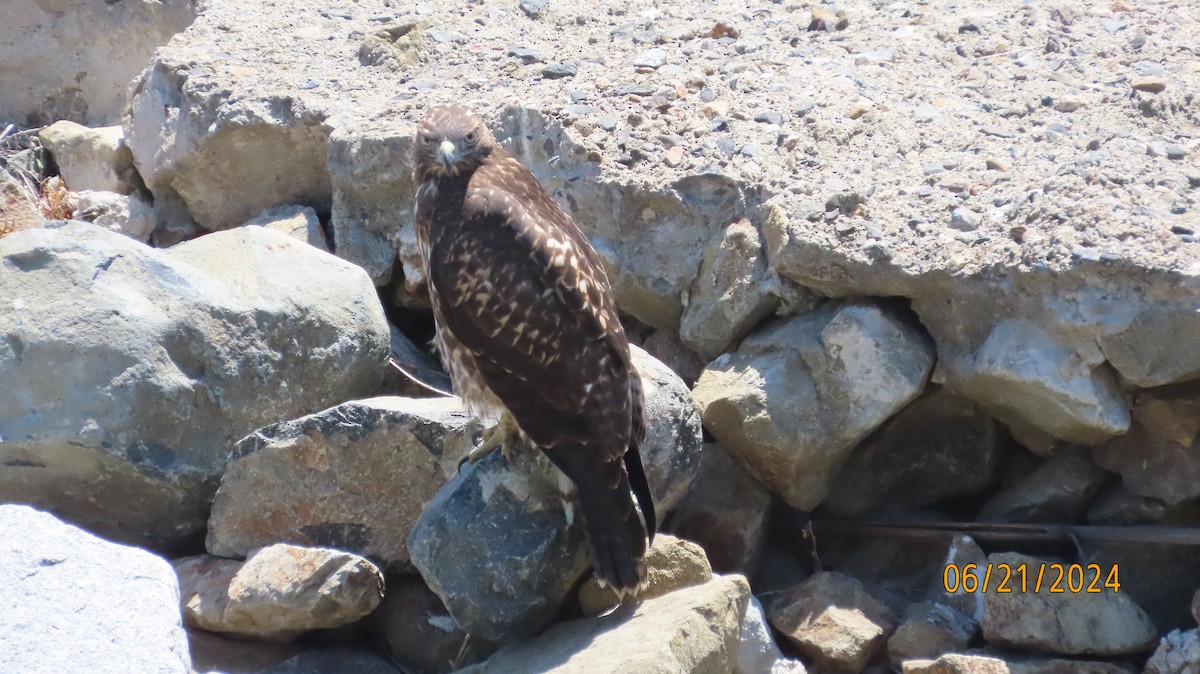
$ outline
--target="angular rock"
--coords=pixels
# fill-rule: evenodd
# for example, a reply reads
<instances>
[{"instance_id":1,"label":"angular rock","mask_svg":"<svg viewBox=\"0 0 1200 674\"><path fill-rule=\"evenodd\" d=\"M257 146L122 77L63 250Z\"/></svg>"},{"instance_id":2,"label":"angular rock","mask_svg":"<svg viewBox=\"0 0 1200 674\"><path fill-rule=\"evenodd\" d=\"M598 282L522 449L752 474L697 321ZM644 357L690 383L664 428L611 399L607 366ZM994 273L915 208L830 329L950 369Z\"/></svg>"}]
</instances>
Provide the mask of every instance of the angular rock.
<instances>
[{"instance_id":1,"label":"angular rock","mask_svg":"<svg viewBox=\"0 0 1200 674\"><path fill-rule=\"evenodd\" d=\"M823 506L844 517L860 517L884 506L889 512L923 508L945 498L971 494L991 485L1000 464L1000 442L995 422L974 404L941 388L934 388L906 407L852 451L837 476Z\"/></svg>"},{"instance_id":2,"label":"angular rock","mask_svg":"<svg viewBox=\"0 0 1200 674\"><path fill-rule=\"evenodd\" d=\"M484 662L460 671L464 674L527 672L559 673L576 672L603 672L613 674L637 674L653 672L688 672L694 674L722 674L732 671L738 657L739 635L749 596L749 587L742 576L717 576L707 583L675 591L639 604L626 606L607 616L574 620L558 624L531 640L506 646Z\"/></svg>"},{"instance_id":3,"label":"angular rock","mask_svg":"<svg viewBox=\"0 0 1200 674\"><path fill-rule=\"evenodd\" d=\"M316 629L332 629L354 622L372 612L383 597L383 576L375 566L362 557L337 550L277 544L256 550L243 562L201 555L177 560L174 565L180 581L182 611L186 625L214 632L230 633L246 638L274 641L289 641L304 632Z\"/></svg>"},{"instance_id":4,"label":"angular rock","mask_svg":"<svg viewBox=\"0 0 1200 674\"><path fill-rule=\"evenodd\" d=\"M275 666L262 670L257 674L327 674L345 672L354 672L358 674L397 674L397 670L393 664L379 655L370 651L342 648L312 650L298 654Z\"/></svg>"},{"instance_id":5,"label":"angular rock","mask_svg":"<svg viewBox=\"0 0 1200 674\"><path fill-rule=\"evenodd\" d=\"M641 335L637 334L626 324L627 335L632 343L637 345L665 364L674 372L690 387L694 385L706 363L681 342L676 331L665 329L654 329L646 328L649 334Z\"/></svg>"},{"instance_id":6,"label":"angular rock","mask_svg":"<svg viewBox=\"0 0 1200 674\"><path fill-rule=\"evenodd\" d=\"M1197 340L1200 333L1200 311L1183 311L1171 306L1152 306L1145 306L1119 331L1101 336L1099 343L1106 358L1123 378L1140 387L1154 387L1194 379L1200 374L1200 344Z\"/></svg>"},{"instance_id":7,"label":"angular rock","mask_svg":"<svg viewBox=\"0 0 1200 674\"><path fill-rule=\"evenodd\" d=\"M6 171L0 170L0 237L22 230L40 227L46 222L46 218L38 208L31 194L11 175Z\"/></svg>"},{"instance_id":8,"label":"angular rock","mask_svg":"<svg viewBox=\"0 0 1200 674\"><path fill-rule=\"evenodd\" d=\"M1099 465L1121 474L1123 486L1133 495L1159 499L1169 504L1174 504L1200 495L1200 452L1196 452L1196 444L1200 439L1200 385L1190 383L1155 390L1138 392L1135 396L1132 425L1128 433L1112 440L1095 450L1094 457Z\"/></svg>"},{"instance_id":9,"label":"angular rock","mask_svg":"<svg viewBox=\"0 0 1200 674\"><path fill-rule=\"evenodd\" d=\"M78 671L85 662L87 671L109 674L134 671L191 674L186 636L180 621L178 584L168 562L145 551L111 543L57 520L54 516L19 505L0 505L0 651L7 671L35 674Z\"/></svg>"},{"instance_id":10,"label":"angular rock","mask_svg":"<svg viewBox=\"0 0 1200 674\"><path fill-rule=\"evenodd\" d=\"M489 642L529 637L545 626L570 595L575 584L590 568L590 555L578 516L568 526L558 487L559 474L538 451L517 450L508 462L494 454L464 468L446 483L422 513L407 540L413 564L464 630ZM632 360L642 376L648 430L640 453L660 520L687 491L699 465L701 440L698 417L685 385L670 370L634 346Z\"/></svg>"},{"instance_id":11,"label":"angular rock","mask_svg":"<svg viewBox=\"0 0 1200 674\"><path fill-rule=\"evenodd\" d=\"M1155 523L1163 520L1167 514L1167 505L1158 499L1143 497L1132 494L1120 484L1114 484L1102 490L1088 507L1086 518L1088 524L1099 525L1126 525Z\"/></svg>"},{"instance_id":12,"label":"angular rock","mask_svg":"<svg viewBox=\"0 0 1200 674\"><path fill-rule=\"evenodd\" d=\"M666 534L658 534L646 555L647 575L647 588L629 601L640 601L663 595L680 588L703 584L713 578L713 571L703 549L695 543ZM580 607L585 616L603 615L619 605L619 599L610 586L602 588L594 578L590 578L580 587L579 594Z\"/></svg>"},{"instance_id":13,"label":"angular rock","mask_svg":"<svg viewBox=\"0 0 1200 674\"><path fill-rule=\"evenodd\" d=\"M65 119L39 131L38 137L42 145L50 152L64 182L70 190L78 192L86 190L130 194L141 185L141 178L137 175L129 148L124 144L123 131L120 126L89 128Z\"/></svg>"},{"instance_id":14,"label":"angular rock","mask_svg":"<svg viewBox=\"0 0 1200 674\"><path fill-rule=\"evenodd\" d=\"M1176 629L1164 636L1159 643L1155 651L1146 664L1143 674L1200 674L1200 630L1194 629L1183 631Z\"/></svg>"},{"instance_id":15,"label":"angular rock","mask_svg":"<svg viewBox=\"0 0 1200 674\"><path fill-rule=\"evenodd\" d=\"M933 659L947 653L963 652L968 646L972 638L980 630L977 622L944 604L928 602L916 602L907 608L897 628L887 640L888 659L896 666L909 659Z\"/></svg>"},{"instance_id":16,"label":"angular rock","mask_svg":"<svg viewBox=\"0 0 1200 674\"><path fill-rule=\"evenodd\" d=\"M933 363L933 349L922 332L888 303L855 302L823 308L806 315L775 322L745 339L737 352L723 355L708 365L693 391L707 429L764 485L798 509L810 510L823 501L840 465L856 444L920 394Z\"/></svg>"},{"instance_id":17,"label":"angular rock","mask_svg":"<svg viewBox=\"0 0 1200 674\"><path fill-rule=\"evenodd\" d=\"M281 232L325 252L330 252L323 229L315 211L310 207L298 205L289 205L267 209L245 223L246 226L260 226Z\"/></svg>"},{"instance_id":18,"label":"angular rock","mask_svg":"<svg viewBox=\"0 0 1200 674\"><path fill-rule=\"evenodd\" d=\"M148 242L157 224L152 206L133 195L125 195L113 192L80 191L76 196L77 200L75 218L126 236L143 243Z\"/></svg>"},{"instance_id":19,"label":"angular rock","mask_svg":"<svg viewBox=\"0 0 1200 674\"><path fill-rule=\"evenodd\" d=\"M1080 357L1076 350L1057 336L1032 322L1012 319L999 321L976 351L972 369L952 388L967 397L978 402L999 419L1017 425L1028 425L1065 441L1092 445L1124 433L1129 429L1130 416L1115 376L1104 366L1090 363Z\"/></svg>"},{"instance_id":20,"label":"angular rock","mask_svg":"<svg viewBox=\"0 0 1200 674\"><path fill-rule=\"evenodd\" d=\"M1081 521L1088 504L1100 489L1107 474L1087 458L1087 453L1070 448L1064 448L1014 485L995 495L984 504L978 516L979 521L996 522L1029 522L1068 523Z\"/></svg>"},{"instance_id":21,"label":"angular rock","mask_svg":"<svg viewBox=\"0 0 1200 674\"><path fill-rule=\"evenodd\" d=\"M442 393L449 395L453 388L451 381L429 348L422 349L415 344L393 324L389 324L391 339L389 366L385 375L382 390L385 394L409 397L441 397Z\"/></svg>"},{"instance_id":22,"label":"angular rock","mask_svg":"<svg viewBox=\"0 0 1200 674\"><path fill-rule=\"evenodd\" d=\"M1173 628L1192 624L1193 618L1186 598L1196 590L1196 579L1200 577L1200 558L1192 547L1188 546L1143 542L1107 542L1090 544L1086 548L1086 563L1098 564L1106 579L1111 573L1115 581L1120 581L1120 593L1138 605L1148 616L1161 634ZM1196 526L1196 517L1181 518L1176 515L1167 520L1168 524ZM1134 573L1138 568L1153 568L1153 573Z\"/></svg>"},{"instance_id":23,"label":"angular rock","mask_svg":"<svg viewBox=\"0 0 1200 674\"><path fill-rule=\"evenodd\" d=\"M766 517L770 503L770 493L718 443L706 443L703 450L699 477L673 515L671 528L678 535L702 546L715 571L719 573L745 573L756 565L763 541Z\"/></svg>"},{"instance_id":24,"label":"angular rock","mask_svg":"<svg viewBox=\"0 0 1200 674\"><path fill-rule=\"evenodd\" d=\"M187 632L192 668L196 672L220 672L224 674L256 673L276 665L298 654L304 647L293 643L250 641L242 641L223 637L216 634L197 629L188 629Z\"/></svg>"},{"instance_id":25,"label":"angular rock","mask_svg":"<svg viewBox=\"0 0 1200 674\"><path fill-rule=\"evenodd\" d=\"M982 619L983 611L982 592L966 592L967 582L974 588L982 587L985 574L978 569L986 569L987 556L979 546L971 537L964 535L956 535L949 545L941 573L930 586L925 594L925 600L939 604L944 604L977 623ZM946 568L952 565L954 569L948 579ZM947 592L947 586L955 588L955 592ZM973 577L969 582L965 577L969 575Z\"/></svg>"},{"instance_id":26,"label":"angular rock","mask_svg":"<svg viewBox=\"0 0 1200 674\"><path fill-rule=\"evenodd\" d=\"M127 85L159 46L190 24L200 8L195 0L139 1L95 4L90 2L18 3L6 8L5 20L0 27L0 90L4 91L4 111L12 122L27 126L38 126L62 119L95 125L116 124L124 106Z\"/></svg>"},{"instance_id":27,"label":"angular rock","mask_svg":"<svg viewBox=\"0 0 1200 674\"><path fill-rule=\"evenodd\" d=\"M1143 652L1152 648L1157 636L1154 626L1143 610L1123 592L1111 592L1107 588L1097 593L1074 593L1066 591L1067 577L1062 578L1061 593L1051 593L1052 581L1058 575L1045 560L1016 553L998 553L987 556L990 565L1008 564L1013 569L1025 564L1028 592L983 592L983 615L981 625L984 637L991 645L1068 655L1114 655ZM1037 572L1045 567L1045 573L1040 588L1036 583Z\"/></svg>"},{"instance_id":28,"label":"angular rock","mask_svg":"<svg viewBox=\"0 0 1200 674\"><path fill-rule=\"evenodd\" d=\"M775 312L779 305L779 298L771 294L768 267L758 231L748 219L744 218L728 225L718 238L705 249L699 272L687 296L687 303L681 317L679 332L681 341L706 361L712 360L748 333L763 319Z\"/></svg>"},{"instance_id":29,"label":"angular rock","mask_svg":"<svg viewBox=\"0 0 1200 674\"><path fill-rule=\"evenodd\" d=\"M752 595L749 599L741 630L739 651L733 674L806 674L806 669L801 661L785 658L776 643L759 600Z\"/></svg>"},{"instance_id":30,"label":"angular rock","mask_svg":"<svg viewBox=\"0 0 1200 674\"><path fill-rule=\"evenodd\" d=\"M423 508L456 471L460 459L473 447L473 437L482 427L464 411L458 398L420 399L381 397L344 403L312 415L262 428L239 442L213 502L206 545L210 554L243 557L253 550L279 541L345 550L377 560L389 570L411 570L407 538Z\"/></svg>"},{"instance_id":31,"label":"angular rock","mask_svg":"<svg viewBox=\"0 0 1200 674\"><path fill-rule=\"evenodd\" d=\"M806 658L825 671L847 674L856 674L864 669L875 653L883 645L893 625L894 616L887 607L872 597L857 580L836 572L818 572L795 588L773 596L766 607L769 620Z\"/></svg>"},{"instance_id":32,"label":"angular rock","mask_svg":"<svg viewBox=\"0 0 1200 674\"><path fill-rule=\"evenodd\" d=\"M0 313L0 410L0 500L34 504L115 540L173 547L203 531L212 496L235 441L266 423L301 415L377 389L388 344L387 324L372 285L360 269L274 232L256 228L213 234L162 252L94 226L77 222L12 234L0 239L0 294L12 308Z\"/></svg>"},{"instance_id":33,"label":"angular rock","mask_svg":"<svg viewBox=\"0 0 1200 674\"><path fill-rule=\"evenodd\" d=\"M387 589L383 602L370 619L373 630L386 643L389 655L395 664L414 674L443 674L480 660L491 652L478 640L471 640L450 615L441 601L417 575L396 575L387 577Z\"/></svg>"},{"instance_id":34,"label":"angular rock","mask_svg":"<svg viewBox=\"0 0 1200 674\"><path fill-rule=\"evenodd\" d=\"M903 662L903 674L1132 674L1131 670L1110 662L1016 656L1001 657L996 655L946 654L934 660L913 659Z\"/></svg>"}]
</instances>

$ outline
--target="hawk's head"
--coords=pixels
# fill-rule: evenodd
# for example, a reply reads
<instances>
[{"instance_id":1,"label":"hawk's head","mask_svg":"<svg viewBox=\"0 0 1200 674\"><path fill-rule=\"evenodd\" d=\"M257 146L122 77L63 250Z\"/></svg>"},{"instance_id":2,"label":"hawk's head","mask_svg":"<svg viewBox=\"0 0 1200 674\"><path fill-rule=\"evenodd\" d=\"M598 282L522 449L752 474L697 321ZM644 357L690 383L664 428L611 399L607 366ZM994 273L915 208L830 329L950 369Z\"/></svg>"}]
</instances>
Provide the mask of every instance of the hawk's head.
<instances>
[{"instance_id":1,"label":"hawk's head","mask_svg":"<svg viewBox=\"0 0 1200 674\"><path fill-rule=\"evenodd\" d=\"M495 140L481 118L463 105L436 106L428 110L419 123L414 148L417 183L449 176L470 175L483 161L495 147Z\"/></svg>"}]
</instances>

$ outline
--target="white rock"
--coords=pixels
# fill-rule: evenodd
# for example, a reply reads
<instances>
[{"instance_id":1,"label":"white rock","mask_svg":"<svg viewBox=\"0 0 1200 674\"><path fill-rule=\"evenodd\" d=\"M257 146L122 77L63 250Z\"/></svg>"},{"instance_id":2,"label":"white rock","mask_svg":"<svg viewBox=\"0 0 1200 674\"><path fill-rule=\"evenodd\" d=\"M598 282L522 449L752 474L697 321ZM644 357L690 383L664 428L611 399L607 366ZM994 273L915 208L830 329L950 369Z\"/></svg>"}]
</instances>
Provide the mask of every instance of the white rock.
<instances>
[{"instance_id":1,"label":"white rock","mask_svg":"<svg viewBox=\"0 0 1200 674\"><path fill-rule=\"evenodd\" d=\"M87 190L128 194L134 189L136 182L141 180L136 175L130 150L124 143L124 135L121 126L90 128L65 120L41 130L38 135L40 142L51 154L68 189L78 192Z\"/></svg>"},{"instance_id":2,"label":"white rock","mask_svg":"<svg viewBox=\"0 0 1200 674\"><path fill-rule=\"evenodd\" d=\"M148 242L156 224L153 207L135 196L119 194L114 192L90 191L86 190L78 193L75 218L124 235L143 243Z\"/></svg>"},{"instance_id":3,"label":"white rock","mask_svg":"<svg viewBox=\"0 0 1200 674\"><path fill-rule=\"evenodd\" d=\"M0 652L4 653L0 670L25 674L59 674L85 671L91 674L125 674L132 672L189 674L192 670L186 638L178 611L179 593L175 575L166 561L145 551L111 543L26 506L0 504Z\"/></svg>"},{"instance_id":4,"label":"white rock","mask_svg":"<svg viewBox=\"0 0 1200 674\"><path fill-rule=\"evenodd\" d=\"M768 624L761 604L756 597L751 596L742 625L740 637L740 648L734 670L734 674L806 674L806 670L802 662L785 658L775 641Z\"/></svg>"}]
</instances>

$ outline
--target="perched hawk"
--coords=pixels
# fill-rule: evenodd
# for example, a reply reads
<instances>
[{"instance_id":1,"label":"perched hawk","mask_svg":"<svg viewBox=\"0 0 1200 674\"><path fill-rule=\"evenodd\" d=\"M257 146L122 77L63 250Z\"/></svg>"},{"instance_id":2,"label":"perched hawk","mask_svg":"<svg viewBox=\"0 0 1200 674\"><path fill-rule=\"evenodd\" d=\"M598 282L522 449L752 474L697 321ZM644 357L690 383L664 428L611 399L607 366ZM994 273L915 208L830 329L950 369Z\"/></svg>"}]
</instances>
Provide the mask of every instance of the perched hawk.
<instances>
[{"instance_id":1,"label":"perched hawk","mask_svg":"<svg viewBox=\"0 0 1200 674\"><path fill-rule=\"evenodd\" d=\"M523 437L535 444L570 481L592 550L596 577L621 593L637 591L646 582L645 554L656 527L655 513L638 449L645 436L642 388L600 259L570 216L547 194L530 171L497 144L482 120L462 105L430 109L420 121L415 142L416 230L426 270L436 327L435 344L458 392L473 413L500 419L473 456ZM631 485L642 513L634 508Z\"/></svg>"}]
</instances>

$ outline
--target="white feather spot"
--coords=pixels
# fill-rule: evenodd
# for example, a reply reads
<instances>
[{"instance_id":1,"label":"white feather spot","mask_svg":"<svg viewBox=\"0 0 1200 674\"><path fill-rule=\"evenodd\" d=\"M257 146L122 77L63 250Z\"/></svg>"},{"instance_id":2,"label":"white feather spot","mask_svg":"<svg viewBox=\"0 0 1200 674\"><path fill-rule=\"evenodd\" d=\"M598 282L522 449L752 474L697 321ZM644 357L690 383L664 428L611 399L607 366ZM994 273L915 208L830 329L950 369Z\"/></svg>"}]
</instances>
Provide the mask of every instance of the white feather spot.
<instances>
[{"instance_id":1,"label":"white feather spot","mask_svg":"<svg viewBox=\"0 0 1200 674\"><path fill-rule=\"evenodd\" d=\"M552 260L552 264L556 267L563 267L566 261L564 254L557 254Z\"/></svg>"}]
</instances>

